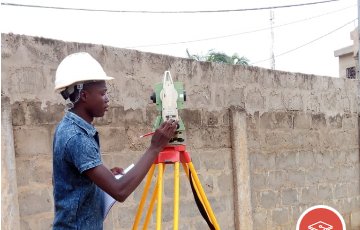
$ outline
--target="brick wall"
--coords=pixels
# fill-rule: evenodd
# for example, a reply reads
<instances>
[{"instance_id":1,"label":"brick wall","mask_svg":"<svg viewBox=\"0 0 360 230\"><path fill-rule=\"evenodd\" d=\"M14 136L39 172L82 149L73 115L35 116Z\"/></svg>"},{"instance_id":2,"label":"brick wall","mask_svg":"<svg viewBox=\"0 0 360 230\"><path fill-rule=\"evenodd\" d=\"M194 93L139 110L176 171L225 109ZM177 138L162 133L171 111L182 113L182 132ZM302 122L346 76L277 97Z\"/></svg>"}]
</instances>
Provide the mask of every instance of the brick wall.
<instances>
[{"instance_id":1,"label":"brick wall","mask_svg":"<svg viewBox=\"0 0 360 230\"><path fill-rule=\"evenodd\" d=\"M88 51L103 65L108 75L116 78L109 85L112 107L104 117L95 121L96 128L100 131L103 160L108 167L118 166L125 167L139 158L149 143L149 139L138 139L138 136L149 131L156 115L155 106L148 102L154 84L160 81L165 70L170 70L174 80L183 81L187 92L186 108L180 112L187 129L186 133L187 147L206 193L222 229L294 229L297 219L306 208L316 204L330 205L342 214L349 229L360 229L359 147L358 106L358 84L356 80L341 79L268 70L254 67L231 66L212 63L199 63L191 60L90 44L70 43L48 39L8 34L2 34L2 85L2 98L6 99L10 108L14 145L8 145L2 133L2 144L14 151L1 151L14 159L11 166L16 168L16 181L7 177L2 181L2 191L11 185L18 193L18 214L14 213L20 221L20 229L50 229L53 215L52 182L52 136L56 125L64 113L64 106L60 96L53 92L55 72L58 64L66 55L78 51ZM182 170L181 179L180 229L205 229L206 225L196 208L189 185ZM125 202L114 207L105 223L105 229L130 229L143 188L143 183ZM172 228L172 166L166 166L163 226L166 230ZM2 228L15 229L8 225L11 221L2 217ZM2 200L2 213L9 210L11 206ZM156 219L152 218L151 223L152 228ZM10 132L2 126L2 132Z\"/></svg>"}]
</instances>

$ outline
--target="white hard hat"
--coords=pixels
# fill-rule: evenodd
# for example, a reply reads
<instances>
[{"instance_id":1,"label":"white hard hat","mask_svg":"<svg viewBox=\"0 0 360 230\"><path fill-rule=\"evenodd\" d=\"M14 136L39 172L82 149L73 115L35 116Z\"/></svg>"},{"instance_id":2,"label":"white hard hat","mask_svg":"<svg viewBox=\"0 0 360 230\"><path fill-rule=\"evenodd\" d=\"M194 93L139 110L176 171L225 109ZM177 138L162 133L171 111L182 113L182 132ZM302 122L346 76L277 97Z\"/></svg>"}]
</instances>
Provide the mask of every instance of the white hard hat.
<instances>
[{"instance_id":1,"label":"white hard hat","mask_svg":"<svg viewBox=\"0 0 360 230\"><path fill-rule=\"evenodd\" d=\"M77 83L82 83L87 81L106 80L111 80L115 78L107 76L100 64L89 54L85 52L75 53L71 54L63 59L63 60L59 65L56 72L55 83L55 91L59 92L64 90L67 87L73 85Z\"/></svg>"}]
</instances>

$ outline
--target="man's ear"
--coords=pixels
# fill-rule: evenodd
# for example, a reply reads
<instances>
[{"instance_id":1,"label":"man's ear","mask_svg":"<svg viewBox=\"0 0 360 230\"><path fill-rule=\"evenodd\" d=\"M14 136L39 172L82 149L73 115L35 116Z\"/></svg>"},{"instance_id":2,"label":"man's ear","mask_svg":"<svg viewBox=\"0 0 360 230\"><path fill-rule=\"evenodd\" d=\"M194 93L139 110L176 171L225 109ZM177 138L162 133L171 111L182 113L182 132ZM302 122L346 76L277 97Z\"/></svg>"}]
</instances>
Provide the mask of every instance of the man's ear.
<instances>
[{"instance_id":1,"label":"man's ear","mask_svg":"<svg viewBox=\"0 0 360 230\"><path fill-rule=\"evenodd\" d=\"M86 102L88 98L88 92L84 90L83 89L80 93L80 100L83 100L81 101Z\"/></svg>"}]
</instances>

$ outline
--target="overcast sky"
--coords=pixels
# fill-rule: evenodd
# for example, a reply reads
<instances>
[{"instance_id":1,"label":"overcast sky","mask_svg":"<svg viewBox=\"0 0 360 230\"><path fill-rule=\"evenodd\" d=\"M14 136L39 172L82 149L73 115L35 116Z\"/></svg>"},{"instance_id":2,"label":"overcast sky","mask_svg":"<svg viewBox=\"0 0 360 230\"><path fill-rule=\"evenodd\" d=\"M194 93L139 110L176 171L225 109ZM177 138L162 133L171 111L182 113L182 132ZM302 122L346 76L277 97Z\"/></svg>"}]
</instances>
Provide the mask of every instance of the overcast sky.
<instances>
[{"instance_id":1,"label":"overcast sky","mask_svg":"<svg viewBox=\"0 0 360 230\"><path fill-rule=\"evenodd\" d=\"M270 26L270 10L249 11L218 13L164 14L93 12L35 8L8 6L2 5L0 14L1 22L1 33L8 33L23 34L63 40L108 45L121 48L126 48L181 57L186 57L186 48L193 54L205 54L211 49L231 55L235 53L248 58L253 65L271 68L270 54L272 49L275 57L275 69L288 71L338 77L338 59L333 55L335 50L351 45L350 32L357 27L357 0L340 0L340 1L304 6L274 9L273 31L274 37L273 50ZM114 10L175 11L194 11L254 8L318 2L322 0L250 0L245 1L233 0L211 1L199 1L184 0L176 2L168 1L85 1L55 0L51 1L39 0L6 0L1 3L12 3L79 8ZM276 56L288 51L292 51L286 54L276 57ZM181 44L160 45L177 42ZM307 45L304 45L316 39L319 39ZM196 42L189 41L201 40Z\"/></svg>"}]
</instances>

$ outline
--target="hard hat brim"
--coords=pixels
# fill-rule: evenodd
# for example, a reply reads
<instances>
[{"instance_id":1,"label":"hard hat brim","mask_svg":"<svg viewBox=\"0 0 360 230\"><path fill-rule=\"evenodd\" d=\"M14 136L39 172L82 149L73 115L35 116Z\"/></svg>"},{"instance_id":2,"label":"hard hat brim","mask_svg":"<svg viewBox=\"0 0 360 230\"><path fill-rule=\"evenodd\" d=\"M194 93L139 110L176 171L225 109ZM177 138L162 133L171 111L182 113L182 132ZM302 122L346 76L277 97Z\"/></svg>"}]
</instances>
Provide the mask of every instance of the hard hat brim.
<instances>
[{"instance_id":1,"label":"hard hat brim","mask_svg":"<svg viewBox=\"0 0 360 230\"><path fill-rule=\"evenodd\" d=\"M78 83L89 81L84 79L85 80L81 81L73 82L72 84L60 85L56 86L54 89L55 92L59 93L64 90L67 89L65 88L71 85L78 84L80 84ZM108 76L103 76L96 78L96 77L91 79L91 81L104 81L102 80L107 81L112 80L115 78Z\"/></svg>"}]
</instances>

